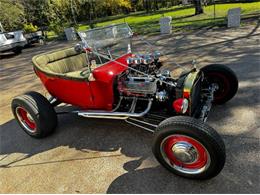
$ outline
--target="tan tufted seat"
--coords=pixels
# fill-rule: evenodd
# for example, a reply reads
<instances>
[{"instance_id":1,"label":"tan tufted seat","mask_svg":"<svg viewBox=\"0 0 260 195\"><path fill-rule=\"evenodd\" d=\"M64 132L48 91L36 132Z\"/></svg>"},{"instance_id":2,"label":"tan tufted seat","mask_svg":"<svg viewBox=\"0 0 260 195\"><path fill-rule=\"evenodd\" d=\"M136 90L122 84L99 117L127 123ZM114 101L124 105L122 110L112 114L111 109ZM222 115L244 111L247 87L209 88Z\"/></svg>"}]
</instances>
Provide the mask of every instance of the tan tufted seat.
<instances>
[{"instance_id":1,"label":"tan tufted seat","mask_svg":"<svg viewBox=\"0 0 260 195\"><path fill-rule=\"evenodd\" d=\"M55 75L68 78L77 79L88 79L89 75L90 75L90 71L88 71L87 63L85 53L78 53L73 49L75 48L67 48L65 49L48 53L41 54L36 56L34 56L32 60L35 67L41 71L50 75ZM80 74L83 72L84 70L84 74Z\"/></svg>"}]
</instances>

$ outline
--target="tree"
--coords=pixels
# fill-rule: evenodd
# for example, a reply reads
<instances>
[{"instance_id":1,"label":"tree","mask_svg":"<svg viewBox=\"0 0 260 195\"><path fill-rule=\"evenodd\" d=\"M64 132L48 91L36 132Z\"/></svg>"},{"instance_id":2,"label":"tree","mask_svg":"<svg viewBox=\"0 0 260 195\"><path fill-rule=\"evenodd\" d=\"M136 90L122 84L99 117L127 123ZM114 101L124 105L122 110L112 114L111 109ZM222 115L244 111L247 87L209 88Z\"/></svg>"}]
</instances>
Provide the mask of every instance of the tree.
<instances>
[{"instance_id":1,"label":"tree","mask_svg":"<svg viewBox=\"0 0 260 195\"><path fill-rule=\"evenodd\" d=\"M105 10L105 14L109 16L112 15L120 13L122 13L122 11L129 10L132 8L130 0L96 0L95 5L96 3L96 7L98 11L98 12L102 12L102 10Z\"/></svg>"},{"instance_id":2,"label":"tree","mask_svg":"<svg viewBox=\"0 0 260 195\"><path fill-rule=\"evenodd\" d=\"M204 11L203 9L201 0L193 0L193 1L195 8L195 15L201 14L205 12Z\"/></svg>"},{"instance_id":3,"label":"tree","mask_svg":"<svg viewBox=\"0 0 260 195\"><path fill-rule=\"evenodd\" d=\"M64 0L50 0L48 18L49 23L49 28L55 32L55 33L60 35L64 33L64 29L66 26L70 26L68 25L73 22L71 11L71 8L70 1Z\"/></svg>"},{"instance_id":4,"label":"tree","mask_svg":"<svg viewBox=\"0 0 260 195\"><path fill-rule=\"evenodd\" d=\"M22 3L24 8L25 18L28 23L31 23L40 27L49 25L49 19L48 21L49 11L49 1L47 0L23 0L21 1Z\"/></svg>"},{"instance_id":5,"label":"tree","mask_svg":"<svg viewBox=\"0 0 260 195\"><path fill-rule=\"evenodd\" d=\"M17 30L22 28L23 27L23 23L26 21L24 17L25 16L24 11L22 4L15 0L0 0L0 8L1 6L0 13L0 20L2 24L4 29L7 31Z\"/></svg>"},{"instance_id":6,"label":"tree","mask_svg":"<svg viewBox=\"0 0 260 195\"><path fill-rule=\"evenodd\" d=\"M154 2L154 8L155 12L157 10L159 10L158 1L159 0L154 0L153 4Z\"/></svg>"}]
</instances>

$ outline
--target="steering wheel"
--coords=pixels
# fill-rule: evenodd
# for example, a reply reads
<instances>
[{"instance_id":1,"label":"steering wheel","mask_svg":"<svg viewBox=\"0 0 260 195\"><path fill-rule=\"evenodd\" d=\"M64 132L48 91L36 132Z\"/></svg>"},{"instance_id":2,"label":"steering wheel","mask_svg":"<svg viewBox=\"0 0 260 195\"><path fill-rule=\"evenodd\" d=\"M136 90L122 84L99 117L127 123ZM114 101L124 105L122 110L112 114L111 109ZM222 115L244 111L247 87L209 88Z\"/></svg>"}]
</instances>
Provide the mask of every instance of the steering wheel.
<instances>
[{"instance_id":1,"label":"steering wheel","mask_svg":"<svg viewBox=\"0 0 260 195\"><path fill-rule=\"evenodd\" d=\"M81 70L80 74L82 77L86 77L84 76L89 75L90 72L89 69L87 69L82 71Z\"/></svg>"}]
</instances>

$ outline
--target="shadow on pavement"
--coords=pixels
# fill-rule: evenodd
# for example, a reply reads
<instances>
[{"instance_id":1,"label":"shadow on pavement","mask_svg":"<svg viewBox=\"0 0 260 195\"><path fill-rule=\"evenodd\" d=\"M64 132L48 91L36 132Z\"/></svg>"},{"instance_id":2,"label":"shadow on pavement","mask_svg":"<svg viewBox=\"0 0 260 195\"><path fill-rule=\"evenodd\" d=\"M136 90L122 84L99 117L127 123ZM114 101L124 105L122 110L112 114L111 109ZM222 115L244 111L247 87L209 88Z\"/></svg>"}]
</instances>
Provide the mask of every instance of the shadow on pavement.
<instances>
[{"instance_id":1,"label":"shadow on pavement","mask_svg":"<svg viewBox=\"0 0 260 195\"><path fill-rule=\"evenodd\" d=\"M217 191L219 193L255 193L259 192L258 181L259 183L259 173L260 167L258 162L255 158L259 153L259 139L250 136L258 131L253 129L245 134L231 136L227 135L222 136L226 144L227 154L227 159L226 164L222 172L216 177L210 180L202 181L189 180L174 175L166 170L158 164L152 155L151 148L153 135L119 121L109 120L90 120L69 115L64 115L59 118L59 126L54 134L42 140L32 138L28 136L21 130L16 121L12 120L1 126L1 135L0 154L5 156L0 159L0 163L12 153L22 153L27 155L24 158L13 161L7 164L2 164L0 168L9 168L59 163L70 161L76 161L94 158L108 158L123 154L129 157L137 157L140 159L127 162L122 166L127 172L114 180L108 188L107 193L214 193ZM23 160L37 154L56 148L62 146L67 146L83 152L88 152L88 150L93 150L99 152L112 152L120 149L121 154L114 154L95 157L77 158L58 160L49 160L41 162L31 163L22 163ZM147 161L154 166L149 168L138 169L145 159ZM16 165L17 161L20 164Z\"/></svg>"},{"instance_id":2,"label":"shadow on pavement","mask_svg":"<svg viewBox=\"0 0 260 195\"><path fill-rule=\"evenodd\" d=\"M54 134L44 139L34 139L27 135L22 130L14 119L2 125L1 126L1 132L0 155L6 155L14 153L21 153L26 154L26 159L36 154L40 153L62 146L67 146L70 148L74 148L83 152L89 152L85 150L93 150L101 152L113 152L121 149L121 153L131 157L148 156L150 153L151 140L152 136L151 134L135 128L117 120L103 120L81 118L77 116L68 114L59 116L59 124ZM15 160L7 164L0 165L0 167L15 167L14 163L24 160L24 159ZM70 159L74 161L78 159ZM132 147L134 143L135 147Z\"/></svg>"}]
</instances>

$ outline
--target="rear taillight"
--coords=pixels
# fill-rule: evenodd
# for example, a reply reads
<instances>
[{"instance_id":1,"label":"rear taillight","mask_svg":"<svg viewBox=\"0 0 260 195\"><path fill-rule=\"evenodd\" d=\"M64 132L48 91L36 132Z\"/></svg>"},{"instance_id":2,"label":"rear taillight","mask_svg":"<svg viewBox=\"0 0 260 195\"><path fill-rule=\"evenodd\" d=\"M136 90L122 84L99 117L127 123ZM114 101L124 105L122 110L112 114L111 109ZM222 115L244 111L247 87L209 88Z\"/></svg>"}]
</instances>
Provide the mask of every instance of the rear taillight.
<instances>
[{"instance_id":1,"label":"rear taillight","mask_svg":"<svg viewBox=\"0 0 260 195\"><path fill-rule=\"evenodd\" d=\"M177 113L181 113L183 114L187 112L189 104L189 101L185 98L178 98L180 99L176 99L173 103L172 105L174 109Z\"/></svg>"}]
</instances>

